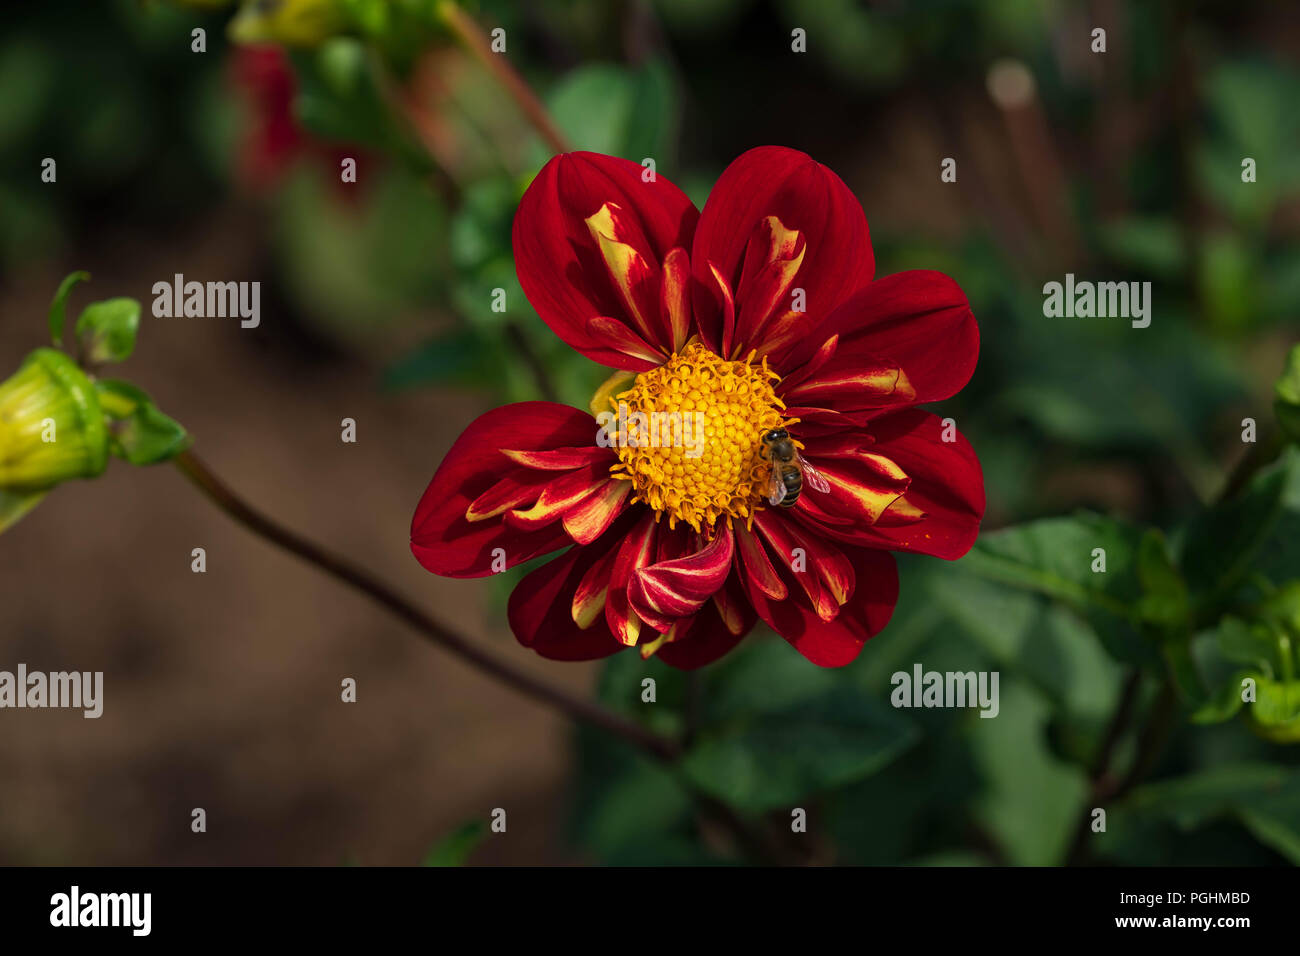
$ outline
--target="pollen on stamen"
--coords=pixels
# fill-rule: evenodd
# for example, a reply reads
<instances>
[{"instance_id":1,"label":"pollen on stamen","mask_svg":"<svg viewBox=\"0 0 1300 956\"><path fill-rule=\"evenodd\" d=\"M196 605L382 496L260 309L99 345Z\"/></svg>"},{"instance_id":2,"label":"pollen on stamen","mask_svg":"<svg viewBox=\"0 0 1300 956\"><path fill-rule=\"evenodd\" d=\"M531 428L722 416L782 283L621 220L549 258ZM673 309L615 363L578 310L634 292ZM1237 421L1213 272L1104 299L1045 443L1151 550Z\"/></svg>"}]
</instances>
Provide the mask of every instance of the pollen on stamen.
<instances>
[{"instance_id":1,"label":"pollen on stamen","mask_svg":"<svg viewBox=\"0 0 1300 956\"><path fill-rule=\"evenodd\" d=\"M611 434L620 460L610 469L613 477L633 482L633 502L643 502L656 511L656 521L666 513L671 529L680 521L699 531L711 529L722 516L745 520L751 527L754 514L764 506L770 464L760 455L762 433L797 422L782 415L786 407L773 390L780 378L767 367L766 357L756 364L753 350L744 360L724 360L694 339L659 368L639 374L631 387L609 398L618 426Z\"/></svg>"}]
</instances>

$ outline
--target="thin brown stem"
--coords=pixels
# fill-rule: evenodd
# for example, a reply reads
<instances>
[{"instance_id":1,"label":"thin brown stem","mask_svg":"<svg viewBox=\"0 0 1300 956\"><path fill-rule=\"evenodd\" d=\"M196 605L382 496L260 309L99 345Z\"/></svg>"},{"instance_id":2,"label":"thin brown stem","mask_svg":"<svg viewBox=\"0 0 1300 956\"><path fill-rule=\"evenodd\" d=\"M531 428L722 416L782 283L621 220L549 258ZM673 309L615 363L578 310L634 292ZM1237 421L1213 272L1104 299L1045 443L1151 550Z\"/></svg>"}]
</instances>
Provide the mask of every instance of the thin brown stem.
<instances>
[{"instance_id":1,"label":"thin brown stem","mask_svg":"<svg viewBox=\"0 0 1300 956\"><path fill-rule=\"evenodd\" d=\"M504 54L494 52L489 39L473 18L452 1L448 0L439 6L439 16L454 36L501 84L548 146L557 153L569 152L571 148L529 85L512 66Z\"/></svg>"},{"instance_id":2,"label":"thin brown stem","mask_svg":"<svg viewBox=\"0 0 1300 956\"><path fill-rule=\"evenodd\" d=\"M672 761L678 754L677 744L600 705L575 697L524 672L458 634L363 569L301 537L248 505L217 477L192 451L185 451L174 460L179 470L216 506L247 529L366 595L429 639L470 663L475 667L539 701L554 706L563 713L626 740L659 759Z\"/></svg>"},{"instance_id":3,"label":"thin brown stem","mask_svg":"<svg viewBox=\"0 0 1300 956\"><path fill-rule=\"evenodd\" d=\"M1170 680L1164 682L1138 735L1137 752L1129 770L1121 777L1115 774L1110 766L1116 746L1131 718L1141 680L1139 671L1133 670L1127 679L1115 712L1109 725L1091 775L1092 784L1089 797L1082 809L1066 859L1066 865L1080 865L1086 861L1093 809L1104 803L1121 799L1129 794L1155 766L1176 720L1179 699Z\"/></svg>"}]
</instances>

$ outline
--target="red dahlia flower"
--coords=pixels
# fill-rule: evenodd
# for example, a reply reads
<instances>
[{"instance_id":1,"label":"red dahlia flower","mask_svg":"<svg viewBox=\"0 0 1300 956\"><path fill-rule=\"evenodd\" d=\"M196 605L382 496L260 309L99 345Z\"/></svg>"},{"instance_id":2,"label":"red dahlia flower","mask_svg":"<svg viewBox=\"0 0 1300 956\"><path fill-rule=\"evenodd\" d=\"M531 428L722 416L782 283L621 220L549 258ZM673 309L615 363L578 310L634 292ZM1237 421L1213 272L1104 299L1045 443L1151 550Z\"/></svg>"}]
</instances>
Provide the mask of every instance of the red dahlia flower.
<instances>
[{"instance_id":1,"label":"red dahlia flower","mask_svg":"<svg viewBox=\"0 0 1300 956\"><path fill-rule=\"evenodd\" d=\"M846 665L889 620L899 589L892 549L957 559L973 545L984 508L982 470L967 441L917 404L948 398L966 384L977 362L978 330L966 298L951 278L935 272L907 272L873 281L874 260L863 210L839 177L801 152L766 146L748 151L727 168L700 213L678 188L660 176L646 183L641 165L584 151L553 157L525 192L514 222L513 243L520 284L543 320L570 346L618 372L584 411L544 401L499 407L474 421L452 447L416 508L411 549L428 571L452 577L478 577L567 547L563 554L524 577L509 600L509 622L521 643L554 660L596 659L632 645L679 668L697 668L729 652L761 618L814 664ZM784 427L830 489L804 488L791 508L771 505L763 434ZM704 429L699 443L645 442L644 422L655 415L694 418ZM622 405L617 427L601 433L592 415Z\"/></svg>"}]
</instances>

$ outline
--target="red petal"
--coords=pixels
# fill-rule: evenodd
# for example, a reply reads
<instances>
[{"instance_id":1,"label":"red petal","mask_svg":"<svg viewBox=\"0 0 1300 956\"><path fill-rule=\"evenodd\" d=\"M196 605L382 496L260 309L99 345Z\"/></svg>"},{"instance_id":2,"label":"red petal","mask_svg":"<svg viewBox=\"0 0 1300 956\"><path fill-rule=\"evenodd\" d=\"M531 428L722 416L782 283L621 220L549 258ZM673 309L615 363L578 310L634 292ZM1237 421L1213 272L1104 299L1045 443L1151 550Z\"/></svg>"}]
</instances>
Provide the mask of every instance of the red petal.
<instances>
[{"instance_id":1,"label":"red petal","mask_svg":"<svg viewBox=\"0 0 1300 956\"><path fill-rule=\"evenodd\" d=\"M736 613L731 617L720 612L718 606L712 602L704 606L692 621L689 629L678 640L665 644L656 655L667 664L678 669L691 670L707 665L727 654L750 632L758 616L745 599L737 577L733 574L720 594L733 595L724 600Z\"/></svg>"},{"instance_id":2,"label":"red petal","mask_svg":"<svg viewBox=\"0 0 1300 956\"><path fill-rule=\"evenodd\" d=\"M805 245L802 261L788 287L803 289L806 297L805 328L812 331L847 298L870 282L875 268L865 216L856 198L836 175L801 152L779 147L760 147L744 153L727 168L711 192L696 230L691 259L697 280L696 317L706 341L722 341L722 310L709 291L717 286L709 268L712 263L736 295L737 307L743 316L746 306L741 285L747 250L766 217L775 216L786 231L798 232ZM745 352L750 348L762 348L764 341L746 341L740 327L731 351ZM771 353L778 368L791 364L781 362L782 349Z\"/></svg>"},{"instance_id":3,"label":"red petal","mask_svg":"<svg viewBox=\"0 0 1300 956\"><path fill-rule=\"evenodd\" d=\"M712 540L697 552L642 567L633 573L629 585L628 596L632 607L641 619L662 633L667 631L676 620L693 615L721 588L731 568L734 549L734 541L729 522L719 524Z\"/></svg>"},{"instance_id":4,"label":"red petal","mask_svg":"<svg viewBox=\"0 0 1300 956\"><path fill-rule=\"evenodd\" d=\"M547 658L568 661L589 660L605 657L623 648L613 636L599 614L586 629L579 627L571 613L571 598L589 568L601 560L609 549L598 545L574 548L525 576L514 589L508 603L508 621L519 642ZM611 535L610 547L617 546L617 540Z\"/></svg>"},{"instance_id":5,"label":"red petal","mask_svg":"<svg viewBox=\"0 0 1300 956\"><path fill-rule=\"evenodd\" d=\"M925 513L918 521L891 522L889 512L873 526L827 527L822 530L831 537L873 547L924 553L951 560L963 556L975 542L985 506L982 470L972 447L955 428L951 429L952 442L942 441L945 430L941 418L920 409L892 412L872 420L870 428L875 441L872 450L897 464L910 478L905 497L907 504Z\"/></svg>"},{"instance_id":6,"label":"red petal","mask_svg":"<svg viewBox=\"0 0 1300 956\"><path fill-rule=\"evenodd\" d=\"M587 330L592 338L604 344L600 354L604 355L606 361L617 358L619 364L610 367L642 371L659 367L667 360L667 356L650 344L620 320L604 316L595 316L587 321ZM587 357L596 358L596 351L592 351Z\"/></svg>"},{"instance_id":7,"label":"red petal","mask_svg":"<svg viewBox=\"0 0 1300 956\"><path fill-rule=\"evenodd\" d=\"M664 261L661 276L662 287L661 292L662 321L671 334L671 347L674 352L679 351L684 347L690 337L692 325L692 315L690 297L690 266L689 253L682 247L672 249Z\"/></svg>"},{"instance_id":8,"label":"red petal","mask_svg":"<svg viewBox=\"0 0 1300 956\"><path fill-rule=\"evenodd\" d=\"M911 405L917 401L916 392L903 370L895 365L861 361L851 366L833 360L816 375L796 386L780 390L781 397L790 405L811 404L817 406L831 407L843 412Z\"/></svg>"},{"instance_id":9,"label":"red petal","mask_svg":"<svg viewBox=\"0 0 1300 956\"><path fill-rule=\"evenodd\" d=\"M639 282L654 276L673 247L690 248L698 214L688 197L662 175L644 183L641 165L621 159L583 151L555 156L542 169L524 194L513 225L513 245L519 281L532 306L560 338L592 359L612 367L641 370L649 366L612 348L588 327L588 320L598 316L612 317L632 331L644 331L629 310L628 300L611 277L610 267L587 221L610 204L618 209L616 235L608 237L625 246L629 262L636 257L645 268L629 287L638 298L643 290ZM673 344L661 329L657 306L648 318L655 323L653 349L666 355Z\"/></svg>"},{"instance_id":10,"label":"red petal","mask_svg":"<svg viewBox=\"0 0 1300 956\"><path fill-rule=\"evenodd\" d=\"M597 465L553 476L543 487L534 504L526 509L515 509L503 515L506 525L526 531L535 530L560 520L572 509L586 499L607 481L608 465Z\"/></svg>"},{"instance_id":11,"label":"red petal","mask_svg":"<svg viewBox=\"0 0 1300 956\"><path fill-rule=\"evenodd\" d=\"M865 528L875 524L881 516L910 486L910 475L876 445L868 445L869 450L844 445L845 436L807 437L805 453L808 459L823 475L830 487L829 493L818 492L806 486L796 506L798 510L818 518L827 517L830 524Z\"/></svg>"},{"instance_id":12,"label":"red petal","mask_svg":"<svg viewBox=\"0 0 1300 956\"><path fill-rule=\"evenodd\" d=\"M797 418L799 422L797 431L801 440L806 440L808 436L832 433L839 433L849 430L861 431L869 419L868 415L857 413L849 415L831 409L798 405L788 405L785 412L788 417Z\"/></svg>"},{"instance_id":13,"label":"red petal","mask_svg":"<svg viewBox=\"0 0 1300 956\"><path fill-rule=\"evenodd\" d=\"M435 474L417 506L411 529L411 549L422 565L431 572L452 577L480 577L493 572L493 549L502 548L507 568L562 547L571 541L559 523L530 532L506 526L500 515L473 522L466 520L466 511L474 501L507 478L528 485L535 473L513 462L500 449L507 448L529 451L592 447L594 443L596 425L590 414L556 403L526 402L497 408L476 419L455 442ZM612 449L601 449L610 465L616 460Z\"/></svg>"},{"instance_id":14,"label":"red petal","mask_svg":"<svg viewBox=\"0 0 1300 956\"><path fill-rule=\"evenodd\" d=\"M819 329L791 352L788 360L793 366L813 356L821 344L834 335L840 337L834 355L812 379L857 375L863 368L900 367L913 394L900 393L894 405L922 404L949 398L967 383L976 365L979 348L979 331L965 295L950 277L934 271L908 271L876 280L843 304ZM868 404L833 402L832 406L842 410L879 406Z\"/></svg>"},{"instance_id":15,"label":"red petal","mask_svg":"<svg viewBox=\"0 0 1300 956\"><path fill-rule=\"evenodd\" d=\"M743 578L747 585L756 588L772 599L780 601L787 597L788 590L773 566L766 549L754 533L738 523L734 530Z\"/></svg>"},{"instance_id":16,"label":"red petal","mask_svg":"<svg viewBox=\"0 0 1300 956\"><path fill-rule=\"evenodd\" d=\"M854 592L855 576L853 567L844 553L827 539L806 533L792 520L769 510L759 513L755 521L766 539L779 565L800 584L813 610L824 622L833 619ZM802 550L802 562L795 562L795 548Z\"/></svg>"},{"instance_id":17,"label":"red petal","mask_svg":"<svg viewBox=\"0 0 1300 956\"><path fill-rule=\"evenodd\" d=\"M628 646L636 645L641 633L641 620L629 604L628 589L632 574L639 568L653 562L656 551L656 532L661 530L648 510L623 538L611 571L605 604L605 617L609 630L619 641Z\"/></svg>"},{"instance_id":18,"label":"red petal","mask_svg":"<svg viewBox=\"0 0 1300 956\"><path fill-rule=\"evenodd\" d=\"M825 621L816 615L803 591L792 589L790 600L774 602L756 588L747 585L747 594L761 618L812 663L826 667L844 666L854 660L867 640L884 628L892 614L898 595L898 577L893 557L886 552L850 547L844 549L855 570L856 581L853 594L832 621Z\"/></svg>"},{"instance_id":19,"label":"red petal","mask_svg":"<svg viewBox=\"0 0 1300 956\"><path fill-rule=\"evenodd\" d=\"M576 543L583 545L590 543L602 535L627 506L631 483L625 480L607 479L604 483L596 486L587 497L566 511L562 519L565 530Z\"/></svg>"},{"instance_id":20,"label":"red petal","mask_svg":"<svg viewBox=\"0 0 1300 956\"><path fill-rule=\"evenodd\" d=\"M512 461L531 469L543 470L566 471L606 461L609 455L600 447L594 445L590 447L561 448L550 450L524 450L502 449L502 453Z\"/></svg>"}]
</instances>

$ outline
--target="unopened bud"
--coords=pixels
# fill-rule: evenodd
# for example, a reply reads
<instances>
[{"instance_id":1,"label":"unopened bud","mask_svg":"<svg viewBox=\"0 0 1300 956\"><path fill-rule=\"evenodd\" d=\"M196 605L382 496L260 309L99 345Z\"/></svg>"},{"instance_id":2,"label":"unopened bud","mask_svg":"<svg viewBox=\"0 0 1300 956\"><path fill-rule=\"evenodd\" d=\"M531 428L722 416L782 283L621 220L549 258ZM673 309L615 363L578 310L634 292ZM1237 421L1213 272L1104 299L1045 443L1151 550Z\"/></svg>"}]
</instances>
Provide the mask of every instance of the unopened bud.
<instances>
[{"instance_id":1,"label":"unopened bud","mask_svg":"<svg viewBox=\"0 0 1300 956\"><path fill-rule=\"evenodd\" d=\"M64 352L43 347L31 353L14 375L0 385L0 492L18 495L38 493L68 479L96 477L104 471L108 454L108 436L100 404L90 380Z\"/></svg>"}]
</instances>

